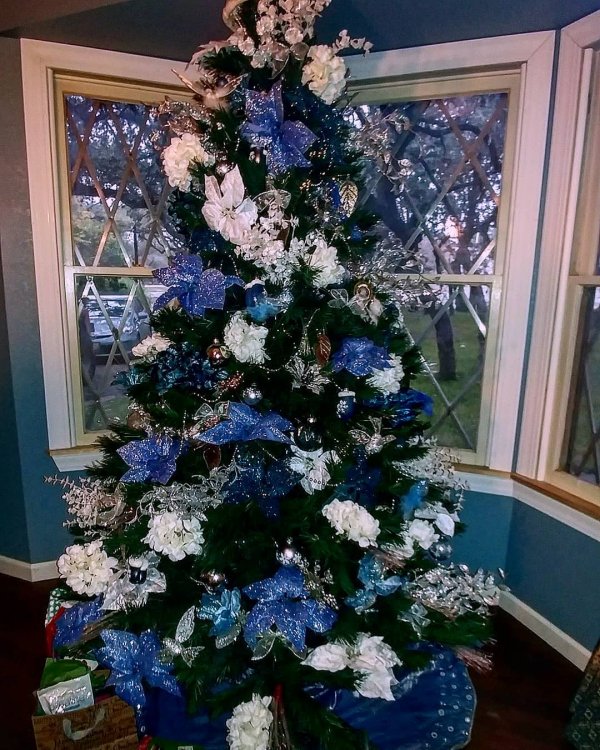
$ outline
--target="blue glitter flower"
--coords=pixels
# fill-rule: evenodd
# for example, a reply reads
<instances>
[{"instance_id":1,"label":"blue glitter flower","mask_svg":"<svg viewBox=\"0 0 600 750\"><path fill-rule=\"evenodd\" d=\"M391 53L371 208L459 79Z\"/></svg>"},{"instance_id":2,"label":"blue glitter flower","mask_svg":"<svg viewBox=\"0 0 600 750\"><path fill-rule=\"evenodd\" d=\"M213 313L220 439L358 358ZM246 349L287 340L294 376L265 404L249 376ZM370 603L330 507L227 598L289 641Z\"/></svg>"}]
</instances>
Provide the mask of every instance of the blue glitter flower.
<instances>
[{"instance_id":1,"label":"blue glitter flower","mask_svg":"<svg viewBox=\"0 0 600 750\"><path fill-rule=\"evenodd\" d=\"M391 366L388 353L384 347L377 346L372 340L366 337L357 338L353 337L347 337L342 340L340 348L334 355L332 361L332 368L335 373L345 369L356 376L366 376L371 374L374 369L385 369Z\"/></svg>"},{"instance_id":2,"label":"blue glitter flower","mask_svg":"<svg viewBox=\"0 0 600 750\"><path fill-rule=\"evenodd\" d=\"M269 518L276 518L279 514L279 501L289 493L293 487L297 485L299 478L297 473L291 470L287 461L283 460L276 460L266 467L264 458L251 456L236 460L239 471L235 479L223 486L223 495L226 503L236 504L253 501L258 504L262 512Z\"/></svg>"},{"instance_id":3,"label":"blue glitter flower","mask_svg":"<svg viewBox=\"0 0 600 750\"><path fill-rule=\"evenodd\" d=\"M198 439L208 444L220 445L232 442L260 440L273 441L288 444L292 443L290 437L285 434L293 429L293 424L275 412L260 413L243 403L230 402L228 412L228 419L198 435Z\"/></svg>"},{"instance_id":4,"label":"blue glitter flower","mask_svg":"<svg viewBox=\"0 0 600 750\"><path fill-rule=\"evenodd\" d=\"M217 269L203 270L203 263L199 256L180 253L174 256L172 265L153 271L153 275L159 282L168 287L167 291L157 299L154 305L154 311L159 310L166 306L172 299L177 299L181 305L190 315L203 316L207 308L222 310L225 304L225 289L234 284L243 285L243 281L238 276L227 276Z\"/></svg>"},{"instance_id":5,"label":"blue glitter flower","mask_svg":"<svg viewBox=\"0 0 600 750\"><path fill-rule=\"evenodd\" d=\"M279 175L294 167L308 167L312 164L303 154L317 140L315 135L302 121L284 121L284 112L281 82L276 82L268 93L246 90L246 115L248 119L241 129L241 134L253 147L265 149L269 173Z\"/></svg>"},{"instance_id":6,"label":"blue glitter flower","mask_svg":"<svg viewBox=\"0 0 600 750\"><path fill-rule=\"evenodd\" d=\"M175 677L169 673L173 666L164 660L162 644L153 631L145 631L139 637L127 631L111 630L102 630L101 635L105 645L96 652L99 662L110 668L111 674L106 684L115 688L115 694L131 705L138 709L145 705L146 698L143 686L143 680L152 687L159 688L177 696L181 695L180 688Z\"/></svg>"},{"instance_id":7,"label":"blue glitter flower","mask_svg":"<svg viewBox=\"0 0 600 750\"><path fill-rule=\"evenodd\" d=\"M224 590L219 594L203 594L200 607L196 608L196 616L200 619L212 620L213 626L210 631L210 635L220 638L225 638L236 626L238 622L241 609L241 595L239 589L233 589L232 591Z\"/></svg>"},{"instance_id":8,"label":"blue glitter flower","mask_svg":"<svg viewBox=\"0 0 600 750\"><path fill-rule=\"evenodd\" d=\"M244 629L245 640L253 649L257 646L259 637L272 631L273 626L285 637L296 652L301 653L304 649L307 628L321 634L332 627L337 617L336 613L329 607L309 597L309 593L305 586L303 573L294 566L282 566L274 576L246 587L243 592L250 598L258 601L249 614Z\"/></svg>"},{"instance_id":9,"label":"blue glitter flower","mask_svg":"<svg viewBox=\"0 0 600 750\"><path fill-rule=\"evenodd\" d=\"M120 479L124 482L134 482L155 481L163 484L167 483L176 470L176 460L182 451L182 445L180 441L165 435L132 441L116 451L130 468Z\"/></svg>"}]
</instances>

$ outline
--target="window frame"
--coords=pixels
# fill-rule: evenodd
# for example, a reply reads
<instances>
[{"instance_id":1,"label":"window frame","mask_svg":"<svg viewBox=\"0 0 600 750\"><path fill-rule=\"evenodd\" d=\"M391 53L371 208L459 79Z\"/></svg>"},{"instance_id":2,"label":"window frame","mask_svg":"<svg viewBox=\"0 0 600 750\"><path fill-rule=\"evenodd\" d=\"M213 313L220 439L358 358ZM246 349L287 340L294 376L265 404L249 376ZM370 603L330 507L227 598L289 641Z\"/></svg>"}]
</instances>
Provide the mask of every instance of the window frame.
<instances>
[{"instance_id":1,"label":"window frame","mask_svg":"<svg viewBox=\"0 0 600 750\"><path fill-rule=\"evenodd\" d=\"M517 134L513 157L511 186L508 211L504 211L507 227L502 289L495 350L487 364L489 386L486 423L481 424L486 449L473 461L474 474L469 472L469 463L462 464L461 469L470 474L472 488L477 490L482 473L479 464L490 470L510 475L519 424L519 406L522 380L514 374L524 372L528 319L538 235L539 211L530 209L541 205L556 33L549 31L465 41L378 53L350 58L351 88L384 87L413 82L415 93L421 85L437 82L448 91L452 89L452 79L483 78L514 73L519 75L519 91L517 104ZM462 452L461 458L468 462L470 452Z\"/></svg>"},{"instance_id":2,"label":"window frame","mask_svg":"<svg viewBox=\"0 0 600 750\"><path fill-rule=\"evenodd\" d=\"M600 48L600 10L561 30L547 187L527 375L522 407L522 426L514 478L527 481L573 507L594 516L600 512L600 488L559 469L564 437L571 380L574 367L576 329L579 322L579 303L584 288L595 283L597 276L588 276L583 268L573 268L574 261L586 263L579 250L579 222L589 212L585 190L588 172L585 168L588 151L587 135L593 80L594 53ZM600 132L594 145L596 164L600 162ZM596 115L600 110L600 94L596 103Z\"/></svg>"},{"instance_id":3,"label":"window frame","mask_svg":"<svg viewBox=\"0 0 600 750\"><path fill-rule=\"evenodd\" d=\"M77 412L81 389L79 382L74 382L78 366L76 327L73 322L72 306L67 299L66 242L70 242L70 219L64 197L64 164L65 134L58 131L57 108L61 106L57 76L80 81L100 93L103 85L114 94L129 92L140 101L144 100L140 93L156 90L159 101L167 92L184 98L186 90L176 83L173 67L184 68L180 62L34 40L24 39L21 43L23 88L32 226L40 332L50 454L60 471L81 470L99 457L99 450L91 444L98 436L91 432L89 438L81 441L81 418ZM149 276L145 270L122 267L118 275ZM103 275L110 275L115 269L104 268Z\"/></svg>"},{"instance_id":4,"label":"window frame","mask_svg":"<svg viewBox=\"0 0 600 750\"><path fill-rule=\"evenodd\" d=\"M438 275L424 274L423 279L433 284L460 286L487 286L490 292L489 311L485 350L485 361L482 374L481 399L476 450L470 450L449 446L461 463L476 466L486 466L491 428L490 408L494 386L494 380L499 342L499 327L502 304L509 224L509 208L516 149L518 122L518 106L520 90L520 76L515 71L502 69L486 74L472 74L420 79L350 85L351 105L372 104L391 104L395 102L442 98L491 92L506 93L508 97L508 109L502 177L502 193L507 195L507 200L501 200L497 222L497 238L493 274L453 274L445 273Z\"/></svg>"},{"instance_id":5,"label":"window frame","mask_svg":"<svg viewBox=\"0 0 600 750\"><path fill-rule=\"evenodd\" d=\"M507 252L505 271L506 287L499 320L497 353L494 358L486 453L483 462L487 468L509 474L512 468L521 382L514 374L523 372L528 314L539 217L530 207L539 205L542 192L555 39L555 32L551 31L448 43L348 58L352 85L407 83L411 80L447 81L457 76L489 76L498 71L516 73L520 76L517 136L514 158L513 187L508 215ZM182 63L107 51L25 39L21 41L23 85L34 252L50 453L60 471L80 470L99 457L95 447L75 445L65 317L61 282L62 260L59 225L60 209L56 187L57 169L56 130L52 99L54 71L104 78L124 79L147 86L175 88L172 67L182 67ZM486 474L474 473L472 487L477 490L478 479Z\"/></svg>"}]
</instances>

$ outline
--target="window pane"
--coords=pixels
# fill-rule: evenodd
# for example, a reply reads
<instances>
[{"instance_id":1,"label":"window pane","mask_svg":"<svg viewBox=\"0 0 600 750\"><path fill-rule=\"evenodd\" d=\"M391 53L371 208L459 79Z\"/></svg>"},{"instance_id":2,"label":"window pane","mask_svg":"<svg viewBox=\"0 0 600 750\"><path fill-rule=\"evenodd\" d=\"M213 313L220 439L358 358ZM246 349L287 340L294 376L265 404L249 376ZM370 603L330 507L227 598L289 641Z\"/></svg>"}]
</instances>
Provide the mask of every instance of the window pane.
<instances>
[{"instance_id":1,"label":"window pane","mask_svg":"<svg viewBox=\"0 0 600 750\"><path fill-rule=\"evenodd\" d=\"M481 409L482 383L487 334L490 292L490 286L436 285L431 284L423 297L424 309L404 314L405 322L415 341L421 347L425 363L424 374L417 379L415 387L431 395L434 400L434 412L432 420L432 434L436 435L440 445L476 451Z\"/></svg>"},{"instance_id":2,"label":"window pane","mask_svg":"<svg viewBox=\"0 0 600 750\"><path fill-rule=\"evenodd\" d=\"M132 348L151 333L150 316L153 304L165 288L148 278L138 279L126 277L92 276L76 276L79 346L83 395L83 420L85 432L91 432L106 429L110 420L126 415L128 402L123 386L113 383L118 374L126 370L130 361Z\"/></svg>"},{"instance_id":3,"label":"window pane","mask_svg":"<svg viewBox=\"0 0 600 750\"><path fill-rule=\"evenodd\" d=\"M495 272L497 217L502 185L502 171L509 96L505 93L484 94L377 105L360 105L349 110L348 118L356 126L361 147L372 157L367 206L380 216L386 231L394 232L406 251L412 249L419 257L426 273L491 274Z\"/></svg>"},{"instance_id":4,"label":"window pane","mask_svg":"<svg viewBox=\"0 0 600 750\"><path fill-rule=\"evenodd\" d=\"M585 289L583 296L578 347L572 380L564 448L564 459L562 469L581 480L600 486L600 287Z\"/></svg>"},{"instance_id":5,"label":"window pane","mask_svg":"<svg viewBox=\"0 0 600 750\"><path fill-rule=\"evenodd\" d=\"M161 137L157 114L150 105L99 100L77 95L67 95L64 100L67 136L73 255L73 263L79 265L113 267L138 265L152 268L164 265L167 248L174 249L177 239L164 211L170 188L160 168L159 153L154 139Z\"/></svg>"}]
</instances>

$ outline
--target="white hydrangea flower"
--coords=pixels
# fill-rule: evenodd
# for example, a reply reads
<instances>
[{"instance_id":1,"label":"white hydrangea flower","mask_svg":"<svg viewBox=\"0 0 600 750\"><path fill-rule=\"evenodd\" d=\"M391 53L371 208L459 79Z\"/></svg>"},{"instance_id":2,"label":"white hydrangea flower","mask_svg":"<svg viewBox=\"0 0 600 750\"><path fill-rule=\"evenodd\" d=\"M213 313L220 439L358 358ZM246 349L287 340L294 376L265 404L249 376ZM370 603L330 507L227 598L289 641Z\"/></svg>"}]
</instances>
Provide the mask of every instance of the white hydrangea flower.
<instances>
[{"instance_id":1,"label":"white hydrangea flower","mask_svg":"<svg viewBox=\"0 0 600 750\"><path fill-rule=\"evenodd\" d=\"M261 697L255 694L250 701L241 704L235 707L230 718L225 722L228 730L227 739L230 750L268 750L271 726L273 719L273 715L270 709L271 700L270 696Z\"/></svg>"},{"instance_id":2,"label":"white hydrangea flower","mask_svg":"<svg viewBox=\"0 0 600 750\"><path fill-rule=\"evenodd\" d=\"M435 531L434 527L427 521L420 519L414 519L409 525L406 532L407 537L413 540L423 549L426 550L430 548L432 544L438 540L439 536Z\"/></svg>"},{"instance_id":3,"label":"white hydrangea flower","mask_svg":"<svg viewBox=\"0 0 600 750\"><path fill-rule=\"evenodd\" d=\"M268 334L267 328L246 322L243 312L236 312L231 318L224 331L224 343L238 361L256 364L264 363L269 358L265 351L265 341Z\"/></svg>"},{"instance_id":4,"label":"white hydrangea flower","mask_svg":"<svg viewBox=\"0 0 600 750\"><path fill-rule=\"evenodd\" d=\"M302 74L302 82L308 85L310 90L328 104L332 104L341 96L345 89L347 69L344 60L338 56L332 47L325 45L315 45L310 48Z\"/></svg>"},{"instance_id":5,"label":"white hydrangea flower","mask_svg":"<svg viewBox=\"0 0 600 750\"><path fill-rule=\"evenodd\" d=\"M190 133L185 133L178 137L174 137L162 153L163 166L170 185L184 191L189 190L191 179L189 168L192 161L207 166L214 164L215 160L214 156L206 151L197 135Z\"/></svg>"},{"instance_id":6,"label":"white hydrangea flower","mask_svg":"<svg viewBox=\"0 0 600 750\"><path fill-rule=\"evenodd\" d=\"M78 544L67 547L64 554L58 559L57 566L61 577L65 579L67 584L72 590L81 595L94 596L103 594L107 589L114 574L114 570L118 564L117 558L109 557L104 550L102 541L97 540L83 545Z\"/></svg>"},{"instance_id":7,"label":"white hydrangea flower","mask_svg":"<svg viewBox=\"0 0 600 750\"><path fill-rule=\"evenodd\" d=\"M360 547L367 547L374 544L380 532L379 522L362 506L349 500L343 501L335 499L322 509L323 514L338 534L347 536L351 540L357 542Z\"/></svg>"},{"instance_id":8,"label":"white hydrangea flower","mask_svg":"<svg viewBox=\"0 0 600 750\"><path fill-rule=\"evenodd\" d=\"M309 267L316 269L318 273L315 277L313 282L316 287L321 288L340 283L346 272L345 268L338 261L337 248L329 246L323 235L318 235L306 239L312 242L315 249L306 259Z\"/></svg>"},{"instance_id":9,"label":"white hydrangea flower","mask_svg":"<svg viewBox=\"0 0 600 750\"><path fill-rule=\"evenodd\" d=\"M391 355L389 359L391 367L384 369L374 369L371 376L367 380L368 385L387 395L398 393L400 389L400 383L404 376L404 372L401 357L397 355Z\"/></svg>"},{"instance_id":10,"label":"white hydrangea flower","mask_svg":"<svg viewBox=\"0 0 600 750\"><path fill-rule=\"evenodd\" d=\"M340 644L330 643L315 648L301 664L309 666L316 670L334 672L340 671L348 666L348 661L347 646Z\"/></svg>"},{"instance_id":11,"label":"white hydrangea flower","mask_svg":"<svg viewBox=\"0 0 600 750\"><path fill-rule=\"evenodd\" d=\"M184 517L175 512L167 511L150 518L148 535L141 541L146 542L154 551L167 557L173 561L179 561L190 555L197 555L201 553L204 541L202 527L199 519L193 516Z\"/></svg>"},{"instance_id":12,"label":"white hydrangea flower","mask_svg":"<svg viewBox=\"0 0 600 750\"><path fill-rule=\"evenodd\" d=\"M255 203L249 198L245 198L245 188L239 168L237 166L226 174L220 186L215 176L205 176L205 187L206 201L202 209L202 213L209 227L217 231L227 240L237 245L244 244L249 231L258 218L258 211Z\"/></svg>"},{"instance_id":13,"label":"white hydrangea flower","mask_svg":"<svg viewBox=\"0 0 600 750\"><path fill-rule=\"evenodd\" d=\"M159 333L153 333L152 335L146 338L141 342L131 349L134 357L143 359L150 361L155 358L158 353L167 350L172 343L168 338L163 336Z\"/></svg>"}]
</instances>

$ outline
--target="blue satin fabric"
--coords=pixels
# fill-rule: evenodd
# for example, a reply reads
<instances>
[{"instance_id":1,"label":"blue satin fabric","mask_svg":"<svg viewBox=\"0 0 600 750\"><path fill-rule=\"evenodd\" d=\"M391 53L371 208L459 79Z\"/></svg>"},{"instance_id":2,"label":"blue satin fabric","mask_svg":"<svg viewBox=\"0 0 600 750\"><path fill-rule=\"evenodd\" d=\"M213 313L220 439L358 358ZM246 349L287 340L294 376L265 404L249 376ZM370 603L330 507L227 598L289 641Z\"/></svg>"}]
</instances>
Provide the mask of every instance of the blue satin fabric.
<instances>
[{"instance_id":1,"label":"blue satin fabric","mask_svg":"<svg viewBox=\"0 0 600 750\"><path fill-rule=\"evenodd\" d=\"M466 668L453 652L445 649L435 649L430 665L426 669L416 672L396 672L400 683L393 688L395 702L358 697L349 691L337 691L314 688L309 692L354 728L367 731L370 740L381 750L457 750L466 746L469 742L476 702L475 692ZM163 691L154 691L147 703L147 722L149 733L156 737L202 746L203 750L227 750L225 716L210 722L206 714L188 715L183 701Z\"/></svg>"}]
</instances>

